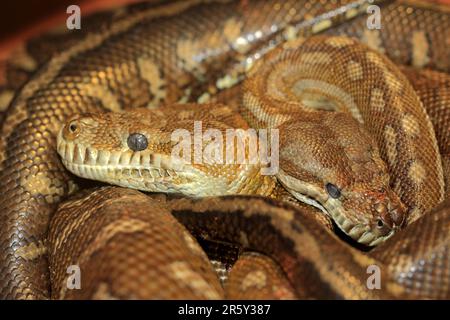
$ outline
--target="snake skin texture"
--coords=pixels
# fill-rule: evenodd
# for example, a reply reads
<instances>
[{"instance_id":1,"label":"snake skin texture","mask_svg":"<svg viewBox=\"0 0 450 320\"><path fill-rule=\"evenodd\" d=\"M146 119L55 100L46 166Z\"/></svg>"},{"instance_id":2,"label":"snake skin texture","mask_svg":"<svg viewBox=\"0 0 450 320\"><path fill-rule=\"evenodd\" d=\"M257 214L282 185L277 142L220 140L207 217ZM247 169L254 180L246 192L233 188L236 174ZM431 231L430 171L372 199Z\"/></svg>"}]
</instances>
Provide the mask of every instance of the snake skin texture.
<instances>
[{"instance_id":1,"label":"snake skin texture","mask_svg":"<svg viewBox=\"0 0 450 320\"><path fill-rule=\"evenodd\" d=\"M63 204L57 212L50 227L49 238L51 251L61 247L66 254L55 254L50 261L53 290L57 298L96 298L100 299L119 298L121 293L130 298L139 293L141 297L178 297L168 285L158 284L160 293L151 292L152 286L142 285L154 276L155 269L145 268L148 263L170 264L154 266L161 273L168 272L162 281L178 280L177 289L194 284L208 298L222 296L232 299L260 298L265 299L319 298L323 299L428 298L449 299L448 247L450 222L448 211L448 201L418 220L370 253L364 253L341 241L308 214L292 205L266 198L245 196L233 196L198 199L172 199L159 195L148 198L137 191L112 187L105 187L79 196ZM154 212L162 220L175 225L172 214L196 237L240 244L244 252L234 265L224 286L224 293L217 288L218 280L204 255L189 233L179 224L177 235L168 235L155 229L165 230L167 224L130 223L130 214L135 218L149 219L144 210ZM67 283L66 265L79 264L83 271L83 278L103 280L87 281L88 287L81 290L66 290L66 297L61 290ZM372 264L380 268L383 281L381 290L367 290L366 283L367 275L366 270ZM156 250L162 260L142 262L139 257L154 256ZM127 249L130 243L140 242L139 255ZM188 241L170 239L171 243L163 242L163 237L178 237L184 234ZM88 267L89 261L105 261L103 267ZM165 246L164 253L173 255L174 261L161 253L155 245ZM186 260L177 260L177 254L194 255ZM94 254L95 249L102 255L111 255L109 260ZM142 237L152 228L152 237ZM121 246L120 255L116 249L117 244ZM80 241L89 249L79 247ZM122 290L134 290L126 294ZM153 236L158 240L150 243ZM82 228L84 232L78 232L77 228ZM205 280L211 281L207 287ZM169 272L175 268L178 272ZM86 210L76 210L81 207Z\"/></svg>"},{"instance_id":2,"label":"snake skin texture","mask_svg":"<svg viewBox=\"0 0 450 320\"><path fill-rule=\"evenodd\" d=\"M449 228L448 203L429 215L434 219L427 220L426 216L419 219L403 232L399 232L388 241L377 247L378 253L383 252L383 261L378 260L370 254L363 253L340 241L336 241L335 235L331 234L308 215L297 211L288 213L295 208L266 199L251 201L245 198L232 197L221 199L187 200L172 202L172 213L195 235L210 237L240 244L250 250L261 252L273 258L282 268L299 297L330 299L341 298L350 299L423 297L448 298L448 270L445 269L448 264L448 232ZM378 265L382 273L383 285L381 290L367 290L366 283L361 279L367 279L366 268L370 265ZM437 245L432 248L424 245L421 250L414 252L407 250L407 254L399 255L399 249L407 246L414 247L419 244L413 244L429 237ZM434 267L424 272L427 268L414 268L414 262L419 266L423 260L432 261L432 256L440 260ZM387 272L390 267L399 271L395 276ZM413 232L420 230L424 238L417 238ZM226 229L221 227L223 220L228 224ZM432 294L428 289L422 290L422 286L428 288L434 288ZM268 234L262 239L259 234ZM438 230L444 232L436 234ZM430 220L435 221L429 225ZM224 206L228 202L230 206ZM345 265L339 265L345 261Z\"/></svg>"},{"instance_id":3,"label":"snake skin texture","mask_svg":"<svg viewBox=\"0 0 450 320\"><path fill-rule=\"evenodd\" d=\"M40 61L27 52L26 61L38 70L28 79L32 72L24 73L9 90L16 90L7 109L0 137L0 191L3 196L0 202L0 297L12 299L75 298L77 293L64 291L65 264L72 258L55 249L62 243L52 230L65 223L72 236L88 240L83 246L86 250L97 250L95 246L109 238L113 243L137 245L132 239L153 232L143 208L151 204L135 191L119 191L115 196L92 194L93 198L110 198L111 205L117 205L121 210L98 206L92 213L93 221L86 216L85 227L104 231L96 235L74 230L84 223L58 220L58 215L71 211L68 204L55 215L47 244L47 233L50 220L58 204L86 183L65 170L56 151L56 136L63 124L74 114L126 110L138 107L153 108L160 105L189 102L207 102L230 94L244 78L246 68L270 49L288 40L295 41L322 31L355 37L399 63L432 68L448 72L448 53L445 32L450 23L448 9L405 1L382 4L382 26L390 32L365 33L361 18L338 24L366 10L367 3L337 9L353 1L210 1L192 0L130 6L115 14L102 14L89 20L98 28L86 30L75 36L60 35L60 39L69 41ZM320 268L320 262L306 252L299 254L293 252L302 247L293 233L274 233L279 251L261 248L280 266L299 298L384 298L427 297L448 298L448 282L438 280L448 274L448 240L442 239L442 263L438 264L431 259L427 271L435 277L423 291L417 288L415 275L407 276L406 286L401 275L410 258L429 259L415 256L415 249L400 257L402 261L380 256L380 261L365 255L326 232L316 219L309 217L301 229L311 244L326 248L329 268ZM166 292L157 292L165 297L182 298L176 288L183 286L184 297L215 298L225 296L211 266L194 242L198 255L185 260L180 248L178 259L192 265L178 265L168 277L157 277L168 284L178 282L169 277L177 274L184 279L199 276L197 284L207 283L209 290L189 287L186 283L176 283ZM438 177L428 196L434 199L416 211L417 220L403 232L393 236L385 245L391 245L418 223L423 223L425 233L434 230L448 230L448 214L440 216L442 221L420 215L442 199L443 184ZM129 283L137 290L131 293L126 286L122 289L106 279L101 286L94 283L85 297L96 298L155 297L151 288L141 288L135 283ZM382 265L383 278L388 279L384 292L368 291L365 285L365 268L368 262ZM179 228L172 219L158 213L166 210L164 206L156 209L153 219L161 219L161 232L166 236L165 228ZM236 228L222 223L215 225L217 233L236 242ZM188 236L169 238L164 244L186 247L192 239ZM231 210L235 204L252 211L236 199L216 205L217 212ZM198 234L199 227L210 224L207 218L189 220L188 228ZM195 204L182 201L176 205L187 203L193 208L182 208L187 220L195 215ZM283 204L260 202L261 212L268 212ZM116 220L101 220L106 210L111 210ZM427 240L425 249L436 250L437 242ZM85 254L84 264L99 262ZM127 232L128 228L143 228L135 235ZM410 198L408 203L425 202L424 198ZM275 259L276 253L287 252L288 256ZM125 204L138 202L132 212ZM128 225L126 221L132 216L137 225ZM112 253L111 247L105 247L105 257ZM108 272L123 272L121 265ZM45 45L45 40L36 40L36 46ZM447 203L438 212L449 212ZM251 225L255 231L260 224L256 220ZM432 233L426 233L423 239L433 239ZM69 236L65 245L70 249L72 241ZM165 252L167 247L160 247L157 256ZM136 262L144 256L132 254ZM270 262L258 262L270 269ZM445 138L446 119L442 121ZM415 168L423 178L423 170ZM48 259L52 267L50 277ZM402 199L410 197L404 192ZM429 157L438 157L434 152Z\"/></svg>"},{"instance_id":4,"label":"snake skin texture","mask_svg":"<svg viewBox=\"0 0 450 320\"><path fill-rule=\"evenodd\" d=\"M436 224L428 224L426 219L419 219L403 232L393 237L391 241L384 243L371 252L374 257L384 263L387 263L388 272L394 278L396 282L403 286L408 295L417 296L423 295L432 299L448 299L448 294L450 286L450 275L448 267L450 265L450 261L448 257L450 229L449 223L449 205L450 201L447 197L445 201L435 208L428 214L432 220L436 221ZM428 268L430 263L439 268ZM421 239L415 243L414 239ZM423 245L426 243L431 245ZM408 256L406 260L404 258Z\"/></svg>"},{"instance_id":5,"label":"snake skin texture","mask_svg":"<svg viewBox=\"0 0 450 320\"><path fill-rule=\"evenodd\" d=\"M408 219L411 223L443 200L444 187L441 159L433 128L419 98L405 76L390 61L356 41L341 37L315 37L303 41L299 48L290 43L272 51L251 68L244 83L242 109L241 113L253 128L280 128L280 171L276 178L301 202L305 197L327 213L343 231L359 242L374 246L391 235L405 223L404 203L409 210ZM225 137L227 128L249 128L230 111L220 105L169 105L167 111L145 109L123 113L114 113L71 117L58 136L58 151L66 168L78 176L153 192L177 192L189 196L205 196L235 194L254 194L269 196L274 188L274 179L258 174L263 164L221 165L217 163L183 164L174 160L172 134L176 130L188 130L195 127L195 121L202 121L204 131L216 128ZM124 138L135 131L148 137L145 149L137 152L128 148ZM342 190L342 201L329 196L324 186L330 182ZM381 152L367 134L358 129L357 121L350 119L350 114L363 125L370 135L375 137ZM195 138L189 148L189 159L195 158ZM314 112L303 108L314 103L313 108L327 110ZM391 181L382 159L388 164ZM201 153L207 153L207 144ZM330 114L329 110L340 111Z\"/></svg>"},{"instance_id":6,"label":"snake skin texture","mask_svg":"<svg viewBox=\"0 0 450 320\"><path fill-rule=\"evenodd\" d=\"M184 227L177 222L166 208L142 194L126 189L107 188L90 193L83 198L74 199L61 206L50 227L49 238L49 251L51 270L52 298L59 299L171 299L216 299L223 298L223 290L215 273L204 252ZM83 290L67 290L66 266L79 265L83 275ZM63 250L68 254L59 254L63 248L71 250ZM102 265L97 264L99 260L104 261ZM83 223L73 223L75 220ZM89 274L83 271L90 270Z\"/></svg>"},{"instance_id":7,"label":"snake skin texture","mask_svg":"<svg viewBox=\"0 0 450 320\"><path fill-rule=\"evenodd\" d=\"M413 86L420 98L423 104L426 109L435 130L442 161L446 189L445 198L450 198L450 193L450 128L446 119L450 119L450 89L450 78L448 74L427 69L417 69L405 67L402 70Z\"/></svg>"},{"instance_id":8,"label":"snake skin texture","mask_svg":"<svg viewBox=\"0 0 450 320\"><path fill-rule=\"evenodd\" d=\"M346 123L344 119L330 119L330 124L326 122L327 111L332 110L348 113L358 120L376 140L390 173L392 188L410 210L408 219L412 221L441 201L443 197L443 187L441 160L431 122L419 120L428 117L412 87L396 67L381 56L347 38L331 37L314 37L307 40L297 48L282 48L273 51L254 68L245 84L243 108L244 117L257 127L265 123L278 126L283 130L299 135L290 143L289 151L283 151L283 137L280 144L280 179L288 190L301 193L306 188L315 189L314 196L324 207L355 207L356 212L370 212L370 206L376 207L379 200L386 206L396 206L397 200L386 191L372 196L377 199L371 202L368 194L364 194L364 208L355 203L361 199L358 190L359 186L366 191L388 189L385 184L377 184L377 177L383 170L377 170L377 155L370 155L374 163L364 160L362 154L373 152L369 142L364 142L368 150L354 150L357 142L349 141L349 136L360 137L364 136ZM342 166L338 171L345 172L345 177L327 177L326 180L348 189L347 204L327 203L320 200L323 183L315 186L311 175L321 175L311 170L302 170L306 165L301 162L313 163L313 159L291 156L302 137L318 130L302 124L296 119L304 117L304 112L297 116L296 112L303 109L302 105L326 111L319 121L320 126L330 127L334 132L330 134L322 133L317 139L307 139L300 149L308 154L318 154L329 152L328 156L318 156L323 161L316 165L322 173L337 163L325 146L328 141L343 141L342 148L335 151L336 157L344 154L352 164ZM299 181L308 181L308 186L300 185L291 178L299 175L305 175ZM345 151L345 142L353 146L350 152ZM390 106L389 114L384 114L386 104ZM356 198L352 204L353 193ZM369 177L364 181L364 174Z\"/></svg>"},{"instance_id":9,"label":"snake skin texture","mask_svg":"<svg viewBox=\"0 0 450 320\"><path fill-rule=\"evenodd\" d=\"M17 91L29 80L39 67L44 64L54 55L66 50L85 37L89 32L103 28L107 23L119 15L119 11L114 10L102 12L94 13L88 16L83 16L83 28L73 32L63 26L58 26L52 29L47 33L35 38L31 38L18 44L17 47L13 48L8 58L0 62L0 69L2 72L2 80L0 86L0 123L2 125L5 112ZM124 7L122 14L128 14L132 7Z\"/></svg>"},{"instance_id":10,"label":"snake skin texture","mask_svg":"<svg viewBox=\"0 0 450 320\"><path fill-rule=\"evenodd\" d=\"M278 265L270 257L254 252L244 252L236 262L230 272L229 277L225 285L225 294L228 299L243 300L249 299L266 300L289 300L297 298L291 285Z\"/></svg>"},{"instance_id":11,"label":"snake skin texture","mask_svg":"<svg viewBox=\"0 0 450 320\"><path fill-rule=\"evenodd\" d=\"M384 54L397 64L410 65L419 68L431 68L448 73L450 69L450 53L443 43L447 43L447 31L450 26L449 18L450 10L447 6L432 5L422 1L400 1L386 2L380 6L383 13L380 18L382 29L367 29L367 18L362 16L324 31L325 34L334 35L340 35L344 34L358 39L372 48Z\"/></svg>"}]
</instances>

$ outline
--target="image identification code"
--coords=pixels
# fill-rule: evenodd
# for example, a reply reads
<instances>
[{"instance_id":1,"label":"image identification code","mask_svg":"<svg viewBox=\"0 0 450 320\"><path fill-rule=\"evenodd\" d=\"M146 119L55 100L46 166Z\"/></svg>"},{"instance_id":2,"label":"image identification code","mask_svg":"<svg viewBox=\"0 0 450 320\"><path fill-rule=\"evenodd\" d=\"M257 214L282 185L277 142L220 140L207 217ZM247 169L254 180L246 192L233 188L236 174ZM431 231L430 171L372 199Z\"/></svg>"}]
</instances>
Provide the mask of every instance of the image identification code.
<instances>
[{"instance_id":1,"label":"image identification code","mask_svg":"<svg viewBox=\"0 0 450 320\"><path fill-rule=\"evenodd\" d=\"M258 304L222 304L220 308L209 306L190 306L187 304L178 308L178 315L202 315L207 318L214 314L231 315L265 315L269 314L270 306L269 304L260 305Z\"/></svg>"}]
</instances>

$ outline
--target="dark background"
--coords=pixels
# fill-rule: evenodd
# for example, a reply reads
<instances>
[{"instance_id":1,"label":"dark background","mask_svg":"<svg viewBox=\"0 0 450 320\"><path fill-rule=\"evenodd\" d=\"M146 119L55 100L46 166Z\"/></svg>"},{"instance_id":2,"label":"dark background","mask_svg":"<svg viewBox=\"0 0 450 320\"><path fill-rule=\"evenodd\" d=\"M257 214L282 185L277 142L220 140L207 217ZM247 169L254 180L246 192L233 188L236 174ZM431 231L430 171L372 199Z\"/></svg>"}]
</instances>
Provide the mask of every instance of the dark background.
<instances>
[{"instance_id":1,"label":"dark background","mask_svg":"<svg viewBox=\"0 0 450 320\"><path fill-rule=\"evenodd\" d=\"M53 17L57 15L65 14L65 11L68 6L74 4L79 5L83 13L84 9L89 11L110 6L116 6L123 3L132 2L128 0L9 0L7 1L2 1L0 5L0 40L10 37L11 35L35 25L48 17ZM430 0L432 1L450 4L450 0Z\"/></svg>"},{"instance_id":2,"label":"dark background","mask_svg":"<svg viewBox=\"0 0 450 320\"><path fill-rule=\"evenodd\" d=\"M65 23L67 16L66 10L69 5L78 5L81 9L81 15L87 15L91 12L119 6L128 3L136 2L139 0L8 0L0 2L0 61L7 58L10 51L20 43L29 38L38 35L55 26Z\"/></svg>"},{"instance_id":3,"label":"dark background","mask_svg":"<svg viewBox=\"0 0 450 320\"><path fill-rule=\"evenodd\" d=\"M64 23L67 17L66 10L67 7L74 4L80 6L82 16L98 10L114 7L133 2L137 2L140 0L8 0L0 2L0 61L6 58L10 50L26 39L41 33L56 25ZM450 4L450 0L421 0L423 1L436 2ZM162 1L160 0L147 0L150 1Z\"/></svg>"},{"instance_id":4,"label":"dark background","mask_svg":"<svg viewBox=\"0 0 450 320\"><path fill-rule=\"evenodd\" d=\"M0 5L0 41L6 39L19 32L32 28L48 19L56 22L66 16L66 8L70 5L78 5L84 13L98 9L111 7L133 1L121 0L10 0L6 1L2 1Z\"/></svg>"}]
</instances>

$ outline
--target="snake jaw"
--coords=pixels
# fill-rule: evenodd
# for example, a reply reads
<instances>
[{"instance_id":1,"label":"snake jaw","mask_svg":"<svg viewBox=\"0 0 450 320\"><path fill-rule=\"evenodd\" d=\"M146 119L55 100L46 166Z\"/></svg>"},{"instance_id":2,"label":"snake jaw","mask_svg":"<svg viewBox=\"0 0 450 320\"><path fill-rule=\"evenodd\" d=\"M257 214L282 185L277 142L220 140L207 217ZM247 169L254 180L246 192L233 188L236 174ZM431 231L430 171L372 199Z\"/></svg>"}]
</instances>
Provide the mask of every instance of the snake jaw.
<instances>
[{"instance_id":1,"label":"snake jaw","mask_svg":"<svg viewBox=\"0 0 450 320\"><path fill-rule=\"evenodd\" d=\"M67 126L60 130L57 137L57 151L60 156L64 166L71 172L76 175L81 177L105 182L133 188L142 189L144 177L147 182L146 189L159 189L165 191L170 192L170 181L177 176L177 171L183 169L183 164L176 161L170 157L166 157L159 155L144 154L139 152L99 150L76 142L67 138Z\"/></svg>"},{"instance_id":2,"label":"snake jaw","mask_svg":"<svg viewBox=\"0 0 450 320\"><path fill-rule=\"evenodd\" d=\"M345 212L340 201L336 199L329 198L325 202L326 212L333 220L338 227L346 234L359 243L366 245L371 246L373 242L377 240L377 236L371 229L368 221L358 222L353 220L350 216L346 218ZM352 213L352 217L356 217L356 215Z\"/></svg>"},{"instance_id":3,"label":"snake jaw","mask_svg":"<svg viewBox=\"0 0 450 320\"><path fill-rule=\"evenodd\" d=\"M382 233L380 233L376 226L372 226L372 224L368 223L355 223L348 219L344 218L343 214L338 210L336 211L339 212L331 215L336 224L342 231L353 239L362 244L370 247L375 246L383 242L392 236L396 232L397 228L395 227L388 230Z\"/></svg>"},{"instance_id":4,"label":"snake jaw","mask_svg":"<svg viewBox=\"0 0 450 320\"><path fill-rule=\"evenodd\" d=\"M387 235L383 236L378 236L373 232L369 232L361 237L359 241L359 242L371 247L374 246L376 246L381 243L385 241L391 237L395 232L394 230L391 230Z\"/></svg>"},{"instance_id":5,"label":"snake jaw","mask_svg":"<svg viewBox=\"0 0 450 320\"><path fill-rule=\"evenodd\" d=\"M352 239L354 239L359 243L363 244L367 246L372 247L376 246L383 242L389 238L394 234L393 230L384 236L379 236L369 228L366 226L361 224L357 224L352 227L347 233Z\"/></svg>"},{"instance_id":6,"label":"snake jaw","mask_svg":"<svg viewBox=\"0 0 450 320\"><path fill-rule=\"evenodd\" d=\"M180 158L158 152L146 152L126 150L125 149L109 150L97 149L89 144L85 145L76 139L68 138L63 127L57 135L57 151L61 158L63 165L73 174L83 178L100 181L118 186L152 192L177 193L195 197L223 195L230 187L225 179L219 177L215 178L209 176L201 170Z\"/></svg>"}]
</instances>

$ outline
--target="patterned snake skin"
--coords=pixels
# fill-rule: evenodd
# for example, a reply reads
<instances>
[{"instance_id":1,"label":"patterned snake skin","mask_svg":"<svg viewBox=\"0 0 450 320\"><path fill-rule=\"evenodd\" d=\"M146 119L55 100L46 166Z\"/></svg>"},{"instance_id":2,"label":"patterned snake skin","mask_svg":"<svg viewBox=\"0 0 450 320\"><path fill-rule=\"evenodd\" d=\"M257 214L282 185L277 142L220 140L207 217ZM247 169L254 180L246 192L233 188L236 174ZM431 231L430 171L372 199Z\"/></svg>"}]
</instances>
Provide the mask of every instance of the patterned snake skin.
<instances>
[{"instance_id":1,"label":"patterned snake skin","mask_svg":"<svg viewBox=\"0 0 450 320\"><path fill-rule=\"evenodd\" d=\"M449 298L449 202L429 212L444 198L443 167L448 169L448 75L450 61L445 30L450 27L449 9L408 1L381 3L383 32L361 27L361 18L349 19L365 11L368 3L345 1L193 1L141 4L129 7L116 14L97 16L102 22L97 29L77 36L60 36L72 40L71 46L55 49L54 55L38 69L16 94L7 109L0 138L0 187L3 197L0 202L0 295L5 298L81 298L252 298L246 290L253 287L267 298ZM406 76L420 72L424 76L410 84L392 63L375 53L362 60L336 66L359 82L369 62L377 67L362 91L380 108L393 104L390 117L383 118L372 110L361 110L360 122L370 123L373 127L369 128L392 177L390 185L407 207L409 226L366 255L337 238L303 210L274 200L248 197L210 198L202 200L154 198L150 200L138 192L111 187L84 193L64 204L51 219L57 205L86 182L71 175L64 167L56 151L56 135L63 125L73 114L125 110L143 106L156 114L155 106L166 105L168 113L173 103L232 100L249 65L260 68L258 59L278 44L292 52L295 67L295 55L311 49L309 62L322 68L330 67L330 58L319 53L344 54L341 43L328 43L326 48L312 38L304 42L303 38L322 31L353 36L397 62L441 71L406 71ZM170 212L198 238L237 244L241 249L262 252L264 256L242 254L234 266L223 289L206 256L188 232L171 217ZM265 107L265 99L273 99L273 95L297 95L304 104L314 94L301 79L287 76L287 81L303 84L298 92L283 92L275 88L266 92L254 84L255 96L247 97L247 105ZM83 290L66 290L67 265L78 264L83 272ZM366 269L370 264L380 266L383 280L383 290L368 290ZM386 216L392 226L402 223L401 209ZM342 100L337 110L355 113L352 108ZM359 91L353 84L337 82L348 91ZM258 192L268 184L259 183L257 192L243 193L269 195ZM431 120L421 108L420 98L427 107ZM320 68L305 75L320 77ZM263 59L278 61L273 54L278 48ZM251 76L246 82L246 89L252 88ZM351 48L359 47L352 39Z\"/></svg>"},{"instance_id":2,"label":"patterned snake skin","mask_svg":"<svg viewBox=\"0 0 450 320\"><path fill-rule=\"evenodd\" d=\"M402 232L397 234L368 254L353 248L325 229L314 218L293 206L269 199L247 196L233 196L198 199L172 199L159 195L149 198L137 191L112 187L105 187L62 204L51 225L49 237L52 272L53 298L77 299L82 298L179 298L180 291L184 290L186 298L249 298L276 299L309 298L334 299L447 298L450 286L448 265L449 217L448 201L429 214L432 219L419 219ZM256 251L266 255L256 257L254 253L242 254L232 269L223 291L211 265L187 232L168 232L174 223L172 214L195 236L206 239L217 239L224 242L240 244L244 250ZM67 265L78 264L86 273L87 281L82 290L66 290ZM382 289L369 291L366 286L367 268L372 264L381 269ZM192 257L186 260L181 255L187 246ZM161 279L154 283L157 273Z\"/></svg>"}]
</instances>

